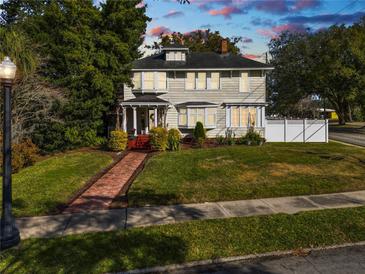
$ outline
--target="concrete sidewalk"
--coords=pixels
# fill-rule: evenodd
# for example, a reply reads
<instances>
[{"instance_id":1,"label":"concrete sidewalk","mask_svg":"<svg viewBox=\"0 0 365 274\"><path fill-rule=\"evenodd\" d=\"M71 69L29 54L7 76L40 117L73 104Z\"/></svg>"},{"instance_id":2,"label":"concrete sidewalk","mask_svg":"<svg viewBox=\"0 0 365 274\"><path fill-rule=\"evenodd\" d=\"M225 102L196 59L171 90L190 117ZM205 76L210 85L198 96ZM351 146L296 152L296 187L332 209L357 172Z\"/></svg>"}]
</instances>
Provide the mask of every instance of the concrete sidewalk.
<instances>
[{"instance_id":1,"label":"concrete sidewalk","mask_svg":"<svg viewBox=\"0 0 365 274\"><path fill-rule=\"evenodd\" d=\"M148 226L197 220L265 215L281 213L293 214L302 211L315 210L319 210L331 208L356 207L365 205L365 191L357 191L343 193L316 195L260 199L252 200L230 201L195 204L189 204L121 209L91 211L82 213L65 214L49 216L18 218L16 221L21 233L22 239L33 237L39 238L46 237L52 237L89 232L108 231L133 227Z\"/></svg>"}]
</instances>

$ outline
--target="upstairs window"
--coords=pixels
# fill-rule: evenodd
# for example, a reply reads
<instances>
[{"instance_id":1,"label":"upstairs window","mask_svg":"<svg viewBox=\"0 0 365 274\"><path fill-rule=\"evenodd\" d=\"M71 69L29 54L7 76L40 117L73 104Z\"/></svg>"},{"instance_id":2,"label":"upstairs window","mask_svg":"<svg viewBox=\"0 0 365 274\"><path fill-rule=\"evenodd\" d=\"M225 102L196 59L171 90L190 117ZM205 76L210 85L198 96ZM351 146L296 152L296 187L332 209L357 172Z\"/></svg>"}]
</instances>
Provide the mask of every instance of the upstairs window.
<instances>
[{"instance_id":1,"label":"upstairs window","mask_svg":"<svg viewBox=\"0 0 365 274\"><path fill-rule=\"evenodd\" d=\"M220 73L218 72L211 72L210 77L210 89L219 89L220 83Z\"/></svg>"},{"instance_id":2,"label":"upstairs window","mask_svg":"<svg viewBox=\"0 0 365 274\"><path fill-rule=\"evenodd\" d=\"M219 89L220 85L220 73L218 72L213 72L209 73L205 72L188 72L186 73L185 82L185 89L188 90L215 90Z\"/></svg>"},{"instance_id":3,"label":"upstairs window","mask_svg":"<svg viewBox=\"0 0 365 274\"><path fill-rule=\"evenodd\" d=\"M134 89L141 89L142 80L141 77L142 77L142 73L140 72L134 72L133 75L133 80L132 80L134 87Z\"/></svg>"},{"instance_id":4,"label":"upstairs window","mask_svg":"<svg viewBox=\"0 0 365 274\"><path fill-rule=\"evenodd\" d=\"M203 90L201 89L206 89L207 85L205 84L207 84L206 73L204 72L198 72L197 83L197 89Z\"/></svg>"},{"instance_id":5,"label":"upstairs window","mask_svg":"<svg viewBox=\"0 0 365 274\"><path fill-rule=\"evenodd\" d=\"M145 90L167 90L167 73L165 72L135 72L134 71L132 80L134 85L133 89L138 90L140 89Z\"/></svg>"},{"instance_id":6,"label":"upstairs window","mask_svg":"<svg viewBox=\"0 0 365 274\"><path fill-rule=\"evenodd\" d=\"M195 89L195 72L188 72L186 73L186 77L185 86L186 90L191 90Z\"/></svg>"},{"instance_id":7,"label":"upstairs window","mask_svg":"<svg viewBox=\"0 0 365 274\"><path fill-rule=\"evenodd\" d=\"M167 88L167 81L166 72L158 72L157 74L158 78L158 82L157 89L162 90L166 90Z\"/></svg>"},{"instance_id":8,"label":"upstairs window","mask_svg":"<svg viewBox=\"0 0 365 274\"><path fill-rule=\"evenodd\" d=\"M150 90L154 89L154 73L152 72L144 72L143 77L143 89L150 89Z\"/></svg>"}]
</instances>

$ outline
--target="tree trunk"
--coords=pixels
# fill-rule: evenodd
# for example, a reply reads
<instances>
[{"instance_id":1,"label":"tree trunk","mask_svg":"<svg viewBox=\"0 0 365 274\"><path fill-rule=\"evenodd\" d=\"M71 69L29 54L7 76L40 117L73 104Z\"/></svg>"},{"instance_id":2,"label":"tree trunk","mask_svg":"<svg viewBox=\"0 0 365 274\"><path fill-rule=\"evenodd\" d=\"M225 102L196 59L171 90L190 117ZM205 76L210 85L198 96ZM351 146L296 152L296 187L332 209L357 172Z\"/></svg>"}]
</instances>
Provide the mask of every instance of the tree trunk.
<instances>
[{"instance_id":1,"label":"tree trunk","mask_svg":"<svg viewBox=\"0 0 365 274\"><path fill-rule=\"evenodd\" d=\"M347 121L349 122L353 122L352 112L350 104L348 102L347 107L348 105L347 112Z\"/></svg>"}]
</instances>

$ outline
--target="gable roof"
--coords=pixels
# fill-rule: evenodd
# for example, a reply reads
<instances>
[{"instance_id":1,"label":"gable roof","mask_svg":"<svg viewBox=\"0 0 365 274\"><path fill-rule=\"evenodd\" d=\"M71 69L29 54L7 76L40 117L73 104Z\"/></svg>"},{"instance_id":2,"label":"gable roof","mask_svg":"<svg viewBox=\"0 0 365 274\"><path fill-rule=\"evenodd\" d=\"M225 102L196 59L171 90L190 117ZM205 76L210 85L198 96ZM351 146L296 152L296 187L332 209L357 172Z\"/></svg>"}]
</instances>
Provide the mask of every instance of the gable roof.
<instances>
[{"instance_id":1,"label":"gable roof","mask_svg":"<svg viewBox=\"0 0 365 274\"><path fill-rule=\"evenodd\" d=\"M166 61L165 58L164 53L157 54L137 60L133 62L133 70L200 70L212 70L217 69L224 70L261 69L273 69L273 67L267 64L252 60L241 56L229 54L223 54L223 55L212 52L192 52L187 55L186 61Z\"/></svg>"}]
</instances>

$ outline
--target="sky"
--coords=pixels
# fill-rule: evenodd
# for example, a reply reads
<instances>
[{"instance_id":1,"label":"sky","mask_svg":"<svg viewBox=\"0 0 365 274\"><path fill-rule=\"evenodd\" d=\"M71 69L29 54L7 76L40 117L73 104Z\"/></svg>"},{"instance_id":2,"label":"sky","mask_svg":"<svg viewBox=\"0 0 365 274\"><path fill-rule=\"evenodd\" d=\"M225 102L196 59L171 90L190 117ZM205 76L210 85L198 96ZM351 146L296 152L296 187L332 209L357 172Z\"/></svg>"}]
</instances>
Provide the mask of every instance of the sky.
<instances>
[{"instance_id":1,"label":"sky","mask_svg":"<svg viewBox=\"0 0 365 274\"><path fill-rule=\"evenodd\" d=\"M148 24L144 44L149 45L156 41L160 33L168 34L174 31L184 33L200 29L201 30L209 29L213 31L219 31L223 37L241 37L243 41L238 44L242 53L247 57L261 59L268 50L268 42L282 31L303 31L309 28L313 31L324 28L334 24L351 24L365 15L365 0L189 0L191 4L179 4L177 0L141 0L140 5L146 5L146 13L152 20ZM146 55L153 53L142 46L142 48ZM93 0L96 5L106 0Z\"/></svg>"},{"instance_id":2,"label":"sky","mask_svg":"<svg viewBox=\"0 0 365 274\"><path fill-rule=\"evenodd\" d=\"M282 31L303 31L308 28L313 31L324 28L334 24L351 24L365 15L365 0L266 0L190 0L190 4L180 4L175 0L143 0L141 5L147 5L147 15L153 20L148 25L144 44L150 44L157 39L160 33L168 34L174 31L184 33L200 29L209 29L213 31L219 31L223 37L242 37L242 41L239 45L242 53L248 57L258 58L268 51L268 42Z\"/></svg>"}]
</instances>

